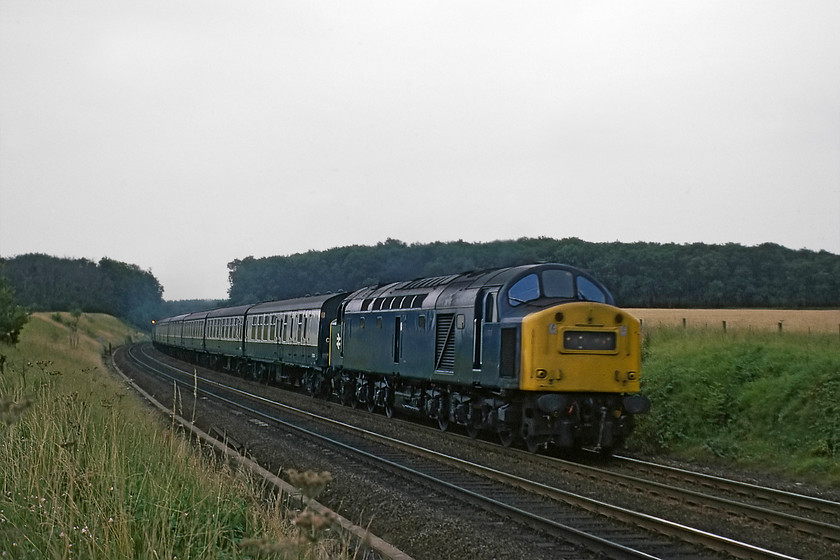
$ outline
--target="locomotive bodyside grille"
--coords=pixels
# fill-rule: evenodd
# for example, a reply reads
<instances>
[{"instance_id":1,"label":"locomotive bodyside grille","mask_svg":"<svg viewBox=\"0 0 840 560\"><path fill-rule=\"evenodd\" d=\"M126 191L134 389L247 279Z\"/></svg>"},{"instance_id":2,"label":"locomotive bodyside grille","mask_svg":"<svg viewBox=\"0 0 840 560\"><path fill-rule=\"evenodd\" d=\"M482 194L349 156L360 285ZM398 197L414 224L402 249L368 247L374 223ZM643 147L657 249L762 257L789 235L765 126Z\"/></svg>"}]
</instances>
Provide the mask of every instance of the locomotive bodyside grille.
<instances>
[{"instance_id":1,"label":"locomotive bodyside grille","mask_svg":"<svg viewBox=\"0 0 840 560\"><path fill-rule=\"evenodd\" d=\"M454 371L455 360L454 329L454 314L438 314L436 322L436 336L435 369L439 371Z\"/></svg>"}]
</instances>

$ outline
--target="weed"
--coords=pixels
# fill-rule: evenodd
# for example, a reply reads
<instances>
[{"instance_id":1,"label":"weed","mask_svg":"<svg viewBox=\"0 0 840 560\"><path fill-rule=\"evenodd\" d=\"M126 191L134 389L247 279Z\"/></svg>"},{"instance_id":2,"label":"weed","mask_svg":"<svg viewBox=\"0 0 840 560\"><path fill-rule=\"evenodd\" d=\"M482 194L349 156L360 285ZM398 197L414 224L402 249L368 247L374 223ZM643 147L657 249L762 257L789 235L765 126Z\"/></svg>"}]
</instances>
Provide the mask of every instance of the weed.
<instances>
[{"instance_id":1,"label":"weed","mask_svg":"<svg viewBox=\"0 0 840 560\"><path fill-rule=\"evenodd\" d=\"M4 429L18 421L25 412L32 406L33 402L32 397L27 395L23 396L18 399L9 395L0 397L0 423L4 424Z\"/></svg>"},{"instance_id":2,"label":"weed","mask_svg":"<svg viewBox=\"0 0 840 560\"><path fill-rule=\"evenodd\" d=\"M809 472L822 483L840 485L840 367L836 336L830 335L737 331L722 332L705 329L677 328L655 328L646 337L650 345L643 369L642 390L652 401L651 413L638 418L637 431L627 444L649 452L674 454L684 457L732 461L751 467L764 468L771 464L776 471L801 476Z\"/></svg>"},{"instance_id":3,"label":"weed","mask_svg":"<svg viewBox=\"0 0 840 560\"><path fill-rule=\"evenodd\" d=\"M67 326L52 320L49 314L34 314L18 345L8 352L7 375L0 377L0 470L3 474L0 501L0 557L25 558L244 558L248 553L239 542L287 543L288 558L332 558L335 546L322 539L315 543L304 538L303 519L299 527L275 504L272 510L259 499L261 484L234 474L224 462L197 450L187 440L165 429L166 425L126 392L125 387L110 377L100 362L102 341L119 343L128 331L113 319L89 314L80 317L78 344L68 352ZM87 330L98 334L91 339Z\"/></svg>"}]
</instances>

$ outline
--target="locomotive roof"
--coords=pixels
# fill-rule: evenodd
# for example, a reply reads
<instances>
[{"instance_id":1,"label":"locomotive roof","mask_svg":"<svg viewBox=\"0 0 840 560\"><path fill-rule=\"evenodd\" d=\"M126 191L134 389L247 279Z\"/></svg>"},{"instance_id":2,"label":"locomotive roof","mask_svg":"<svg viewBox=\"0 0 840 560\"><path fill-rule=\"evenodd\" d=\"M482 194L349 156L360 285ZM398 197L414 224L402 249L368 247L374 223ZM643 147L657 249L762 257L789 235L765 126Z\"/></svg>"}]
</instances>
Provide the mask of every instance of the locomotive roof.
<instances>
[{"instance_id":1,"label":"locomotive roof","mask_svg":"<svg viewBox=\"0 0 840 560\"><path fill-rule=\"evenodd\" d=\"M537 264L472 271L454 275L423 278L401 282L397 282L375 287L371 287L365 297L384 295L391 295L402 294L409 291L413 293L429 293L442 290L449 286L456 285L474 287L493 287L500 286L512 278L528 270L545 267L558 267L578 270L570 266L553 264L549 265ZM357 293L366 291L362 289Z\"/></svg>"},{"instance_id":2,"label":"locomotive roof","mask_svg":"<svg viewBox=\"0 0 840 560\"><path fill-rule=\"evenodd\" d=\"M360 289L347 298L353 302L346 308L350 312L380 308L375 306L371 302L385 298L402 298L401 302L390 304L395 305L424 308L447 307L473 304L475 292L482 288L497 288L535 271L547 269L562 269L587 276L585 272L572 266L554 263L544 263L480 270L453 275L422 278ZM414 296L410 303L406 300L410 296Z\"/></svg>"}]
</instances>

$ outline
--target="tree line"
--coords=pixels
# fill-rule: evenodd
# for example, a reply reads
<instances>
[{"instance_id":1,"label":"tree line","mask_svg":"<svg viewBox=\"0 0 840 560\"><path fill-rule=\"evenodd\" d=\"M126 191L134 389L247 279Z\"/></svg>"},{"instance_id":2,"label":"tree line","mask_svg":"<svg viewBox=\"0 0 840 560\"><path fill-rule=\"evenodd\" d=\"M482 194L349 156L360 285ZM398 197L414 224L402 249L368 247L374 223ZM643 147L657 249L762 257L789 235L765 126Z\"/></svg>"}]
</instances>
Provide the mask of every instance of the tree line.
<instances>
[{"instance_id":1,"label":"tree line","mask_svg":"<svg viewBox=\"0 0 840 560\"><path fill-rule=\"evenodd\" d=\"M0 261L0 272L13 292L16 304L30 311L73 311L109 313L142 328L147 328L151 320L159 317L161 312L163 288L151 272L142 270L138 266L104 258L97 263L86 259L71 259L54 257L42 254L27 254Z\"/></svg>"},{"instance_id":2,"label":"tree line","mask_svg":"<svg viewBox=\"0 0 840 560\"><path fill-rule=\"evenodd\" d=\"M793 250L769 243L751 247L734 244L593 243L576 239L525 238L517 240L484 243L448 242L409 244L391 238L374 246L350 246L283 256L237 259L228 264L230 285L228 301L193 300L163 302L163 288L150 271L141 270L138 266L104 258L97 263L86 259L57 258L41 254L27 254L0 261L0 337L11 338L28 311L73 311L110 313L144 329L153 319L223 306L245 304L331 292L351 291L368 285L538 262L557 262L576 266L592 273L610 289L619 305L629 307L718 308L840 308L840 256L825 251Z\"/></svg>"},{"instance_id":3,"label":"tree line","mask_svg":"<svg viewBox=\"0 0 840 560\"><path fill-rule=\"evenodd\" d=\"M409 244L391 238L374 246L350 246L283 256L238 259L229 263L229 304L234 305L320 293L350 291L363 286L417 278L538 262L559 262L585 269L605 283L622 307L717 308L832 308L840 306L840 256L825 251L793 250L771 243L750 247L732 243L722 245L658 243L594 243L576 239L524 238L519 240L472 243L461 241L445 243Z\"/></svg>"}]
</instances>

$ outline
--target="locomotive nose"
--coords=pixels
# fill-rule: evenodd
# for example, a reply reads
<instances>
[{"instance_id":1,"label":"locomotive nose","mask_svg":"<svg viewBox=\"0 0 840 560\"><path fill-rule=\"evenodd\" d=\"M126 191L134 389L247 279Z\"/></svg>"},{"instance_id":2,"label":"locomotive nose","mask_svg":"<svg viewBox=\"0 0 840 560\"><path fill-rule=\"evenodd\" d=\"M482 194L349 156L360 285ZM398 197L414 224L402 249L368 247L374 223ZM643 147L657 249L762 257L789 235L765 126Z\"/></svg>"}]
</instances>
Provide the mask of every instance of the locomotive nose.
<instances>
[{"instance_id":1,"label":"locomotive nose","mask_svg":"<svg viewBox=\"0 0 840 560\"><path fill-rule=\"evenodd\" d=\"M638 320L612 306L590 302L563 303L529 315L522 321L521 361L523 374L520 389L530 391L628 393L638 392L640 379L640 326Z\"/></svg>"}]
</instances>

